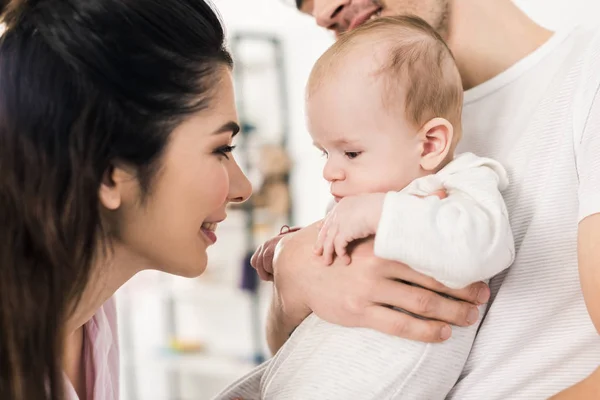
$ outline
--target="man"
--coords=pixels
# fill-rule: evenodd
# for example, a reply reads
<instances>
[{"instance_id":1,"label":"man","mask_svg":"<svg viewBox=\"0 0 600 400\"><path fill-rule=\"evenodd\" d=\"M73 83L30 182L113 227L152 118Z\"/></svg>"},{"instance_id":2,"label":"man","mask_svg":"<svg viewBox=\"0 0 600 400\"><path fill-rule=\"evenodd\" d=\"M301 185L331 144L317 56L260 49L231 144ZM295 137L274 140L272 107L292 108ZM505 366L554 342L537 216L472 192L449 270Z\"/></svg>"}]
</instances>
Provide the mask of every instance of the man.
<instances>
[{"instance_id":1,"label":"man","mask_svg":"<svg viewBox=\"0 0 600 400\"><path fill-rule=\"evenodd\" d=\"M295 0L300 11L314 17L319 25L340 34L356 27L373 17L411 13L424 19L444 37L456 58L466 92L463 117L464 137L459 150L497 159L510 171L511 185L505 194L515 238L517 253L513 267L490 282L490 292L480 283L460 291L449 290L403 266L374 258L363 248L348 267L338 264L324 268L312 252L318 230L316 225L284 236L274 266L275 291L267 330L271 349L276 352L291 332L311 311L326 321L348 326L363 326L410 339L432 342L448 339L449 325L468 325L478 321L475 304L491 300L464 372L450 395L450 399L542 399L556 394L556 399L600 399L600 214L600 34L577 29L553 33L534 23L509 0ZM257 251L253 262L271 265L273 241ZM404 280L466 301L454 301L419 287L391 280ZM421 320L381 305L396 306L432 320Z\"/></svg>"}]
</instances>

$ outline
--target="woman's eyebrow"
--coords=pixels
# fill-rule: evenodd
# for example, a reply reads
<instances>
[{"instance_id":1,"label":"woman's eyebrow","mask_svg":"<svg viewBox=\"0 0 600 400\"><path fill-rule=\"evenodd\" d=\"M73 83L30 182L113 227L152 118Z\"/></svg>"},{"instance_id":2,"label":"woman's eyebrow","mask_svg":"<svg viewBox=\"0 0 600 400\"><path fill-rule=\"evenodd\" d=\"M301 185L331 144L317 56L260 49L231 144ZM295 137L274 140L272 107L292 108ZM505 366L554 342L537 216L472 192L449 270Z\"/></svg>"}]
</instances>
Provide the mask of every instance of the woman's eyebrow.
<instances>
[{"instance_id":1,"label":"woman's eyebrow","mask_svg":"<svg viewBox=\"0 0 600 400\"><path fill-rule=\"evenodd\" d=\"M233 136L237 135L240 131L240 127L238 123L234 121L229 121L214 132L212 133L215 135L232 132L232 136Z\"/></svg>"}]
</instances>

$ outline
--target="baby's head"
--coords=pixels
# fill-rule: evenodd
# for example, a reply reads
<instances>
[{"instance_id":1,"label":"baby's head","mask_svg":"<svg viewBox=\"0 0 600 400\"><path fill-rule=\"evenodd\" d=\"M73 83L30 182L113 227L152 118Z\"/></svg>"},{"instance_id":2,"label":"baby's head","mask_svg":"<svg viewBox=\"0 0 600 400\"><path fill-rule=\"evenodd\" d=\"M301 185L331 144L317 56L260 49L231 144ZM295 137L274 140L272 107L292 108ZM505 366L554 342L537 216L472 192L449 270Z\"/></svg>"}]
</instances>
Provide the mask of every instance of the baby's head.
<instances>
[{"instance_id":1,"label":"baby's head","mask_svg":"<svg viewBox=\"0 0 600 400\"><path fill-rule=\"evenodd\" d=\"M461 134L461 118L463 95L462 82L452 54L440 36L425 22L415 17L404 16L376 19L344 35L320 57L313 69L307 86L306 105L308 128L316 146L323 150L328 159L323 172L325 179L331 183L331 193L337 197L376 192L399 191L415 179L438 171L453 158L455 148Z\"/></svg>"}]
</instances>

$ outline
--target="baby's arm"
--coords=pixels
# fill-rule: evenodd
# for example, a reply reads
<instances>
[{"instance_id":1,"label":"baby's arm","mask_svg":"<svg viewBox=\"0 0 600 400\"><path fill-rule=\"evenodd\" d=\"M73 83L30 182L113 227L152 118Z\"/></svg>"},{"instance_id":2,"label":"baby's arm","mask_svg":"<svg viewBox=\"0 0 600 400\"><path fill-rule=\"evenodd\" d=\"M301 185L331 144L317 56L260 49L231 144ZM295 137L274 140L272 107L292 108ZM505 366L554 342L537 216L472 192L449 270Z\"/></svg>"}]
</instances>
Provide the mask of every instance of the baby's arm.
<instances>
[{"instance_id":1,"label":"baby's arm","mask_svg":"<svg viewBox=\"0 0 600 400\"><path fill-rule=\"evenodd\" d=\"M491 278L512 264L514 257L514 243L507 211L501 192L508 184L506 173L502 166L493 160L477 157L472 154L463 154L450 164L445 171L437 174L449 197L442 200L434 196L420 198L408 188L400 192L390 192L386 196L380 221L375 238L375 254L380 257L405 263L415 270L431 277L451 288L462 288L474 282Z\"/></svg>"}]
</instances>

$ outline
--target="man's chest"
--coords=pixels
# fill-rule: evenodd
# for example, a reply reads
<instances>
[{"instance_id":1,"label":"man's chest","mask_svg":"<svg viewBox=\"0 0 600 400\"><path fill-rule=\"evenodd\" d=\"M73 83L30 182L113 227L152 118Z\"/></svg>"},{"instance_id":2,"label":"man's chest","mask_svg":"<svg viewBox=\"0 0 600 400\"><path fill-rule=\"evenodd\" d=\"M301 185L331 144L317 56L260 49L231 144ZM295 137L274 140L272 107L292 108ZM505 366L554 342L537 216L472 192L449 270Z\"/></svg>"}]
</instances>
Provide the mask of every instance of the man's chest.
<instances>
[{"instance_id":1,"label":"man's chest","mask_svg":"<svg viewBox=\"0 0 600 400\"><path fill-rule=\"evenodd\" d=\"M462 378L452 398L469 399L492 393L492 398L512 398L517 399L544 398L583 376L600 352L600 347L587 313L580 288L577 266L578 176L576 165L573 107L577 92L577 64L573 63L568 70L558 74L536 93L522 92L522 98L511 96L514 104L498 103L497 107L486 109L489 119L473 118L472 124L467 117L462 151L471 151L499 160L509 172L510 187L503 193L509 213L515 240L516 258L512 267L491 281L492 300L480 329ZM493 382L507 382L502 386L493 386ZM579 365L578 369L569 368L575 361ZM466 112L482 112L482 108Z\"/></svg>"},{"instance_id":2,"label":"man's chest","mask_svg":"<svg viewBox=\"0 0 600 400\"><path fill-rule=\"evenodd\" d=\"M517 254L515 266L519 266L519 256L527 257L534 242L536 253L550 251L558 240L575 248L578 203L577 192L578 184L574 140L573 106L577 87L578 68L576 63L560 69L545 81L515 88L512 93L504 93L495 101L491 99L471 108L465 107L464 138L459 149L497 160L506 168L509 178L509 186L503 193L511 221Z\"/></svg>"}]
</instances>

